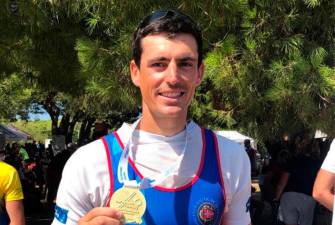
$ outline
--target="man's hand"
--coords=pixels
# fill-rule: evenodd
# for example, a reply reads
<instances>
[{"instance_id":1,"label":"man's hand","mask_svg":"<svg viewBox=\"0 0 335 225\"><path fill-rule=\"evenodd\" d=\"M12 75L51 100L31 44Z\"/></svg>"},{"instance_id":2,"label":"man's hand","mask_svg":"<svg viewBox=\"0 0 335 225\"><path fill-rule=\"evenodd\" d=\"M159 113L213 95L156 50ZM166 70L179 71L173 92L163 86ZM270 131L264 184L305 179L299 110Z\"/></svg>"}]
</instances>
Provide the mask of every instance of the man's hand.
<instances>
[{"instance_id":1,"label":"man's hand","mask_svg":"<svg viewBox=\"0 0 335 225\"><path fill-rule=\"evenodd\" d=\"M78 221L78 225L120 225L124 224L124 217L122 213L114 209L107 207L97 207L99 208L95 208L90 211L83 217Z\"/></svg>"}]
</instances>

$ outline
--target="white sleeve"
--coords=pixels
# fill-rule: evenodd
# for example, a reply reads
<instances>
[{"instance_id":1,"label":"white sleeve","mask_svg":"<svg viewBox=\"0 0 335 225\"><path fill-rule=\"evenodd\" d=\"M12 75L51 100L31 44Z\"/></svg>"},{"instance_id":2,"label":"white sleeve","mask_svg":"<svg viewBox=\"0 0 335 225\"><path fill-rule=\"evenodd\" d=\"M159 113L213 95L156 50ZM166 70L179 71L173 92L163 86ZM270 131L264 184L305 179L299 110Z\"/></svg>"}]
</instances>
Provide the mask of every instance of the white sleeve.
<instances>
[{"instance_id":1,"label":"white sleeve","mask_svg":"<svg viewBox=\"0 0 335 225\"><path fill-rule=\"evenodd\" d=\"M321 168L330 172L335 173L335 140L333 140L332 145L331 143L330 149L323 163Z\"/></svg>"},{"instance_id":2,"label":"white sleeve","mask_svg":"<svg viewBox=\"0 0 335 225\"><path fill-rule=\"evenodd\" d=\"M89 211L95 207L104 206L107 202L109 190L109 181L108 168L105 162L106 156L102 155L104 154L103 144L98 142L94 142L77 150L70 158L67 162L62 173L62 177L57 194L55 212L55 217L51 225L76 225L79 219L85 215Z\"/></svg>"},{"instance_id":3,"label":"white sleeve","mask_svg":"<svg viewBox=\"0 0 335 225\"><path fill-rule=\"evenodd\" d=\"M225 211L223 215L223 225L247 225L251 223L250 214L249 212L250 208L251 186L251 175L250 162L248 156L242 146L235 142L225 138L221 136L218 136L218 142L220 153L221 168L223 176L224 184L226 195L226 207Z\"/></svg>"}]
</instances>

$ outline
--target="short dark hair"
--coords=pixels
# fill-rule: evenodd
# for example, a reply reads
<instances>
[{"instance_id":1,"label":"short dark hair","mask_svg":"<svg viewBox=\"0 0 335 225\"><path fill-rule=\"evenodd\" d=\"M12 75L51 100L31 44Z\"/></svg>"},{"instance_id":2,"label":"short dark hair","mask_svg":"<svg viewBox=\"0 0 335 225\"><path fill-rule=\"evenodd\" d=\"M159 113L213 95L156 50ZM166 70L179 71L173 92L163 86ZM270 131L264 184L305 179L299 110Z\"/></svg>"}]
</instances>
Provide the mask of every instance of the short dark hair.
<instances>
[{"instance_id":1,"label":"short dark hair","mask_svg":"<svg viewBox=\"0 0 335 225\"><path fill-rule=\"evenodd\" d=\"M245 145L250 145L251 143L250 139L245 139L244 142Z\"/></svg>"},{"instance_id":2,"label":"short dark hair","mask_svg":"<svg viewBox=\"0 0 335 225\"><path fill-rule=\"evenodd\" d=\"M198 60L198 66L200 66L203 58L202 41L202 34L201 30L197 24L187 15L175 10L162 10L160 11L156 11L146 17L139 25L133 34L132 45L132 57L136 63L137 67L140 67L141 56L142 52L141 40L148 35L153 34L163 33L167 33L171 37L177 34L182 33L191 34L195 39L197 44Z\"/></svg>"}]
</instances>

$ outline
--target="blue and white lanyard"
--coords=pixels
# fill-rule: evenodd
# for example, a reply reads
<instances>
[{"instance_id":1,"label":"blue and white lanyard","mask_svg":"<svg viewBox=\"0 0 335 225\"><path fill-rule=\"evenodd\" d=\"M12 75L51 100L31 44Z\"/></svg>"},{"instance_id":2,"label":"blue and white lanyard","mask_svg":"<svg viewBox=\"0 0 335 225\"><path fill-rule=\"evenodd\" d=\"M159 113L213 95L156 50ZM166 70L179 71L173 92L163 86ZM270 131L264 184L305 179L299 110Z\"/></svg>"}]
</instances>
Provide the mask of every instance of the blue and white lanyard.
<instances>
[{"instance_id":1,"label":"blue and white lanyard","mask_svg":"<svg viewBox=\"0 0 335 225\"><path fill-rule=\"evenodd\" d=\"M129 180L128 171L128 163L129 155L131 150L130 145L131 147L131 140L136 129L141 119L140 117L132 126L132 128L130 133L130 137L122 153L118 167L118 171L117 172L118 176L118 180L119 182L124 184L124 186L129 187L144 189L150 188L158 185L162 183L165 179L173 174L178 166L180 166L183 157L187 147L188 139L191 128L188 123L186 126L186 135L184 147L177 161L162 173L157 176L153 179L147 178L149 177L144 177L139 183L135 180Z\"/></svg>"}]
</instances>

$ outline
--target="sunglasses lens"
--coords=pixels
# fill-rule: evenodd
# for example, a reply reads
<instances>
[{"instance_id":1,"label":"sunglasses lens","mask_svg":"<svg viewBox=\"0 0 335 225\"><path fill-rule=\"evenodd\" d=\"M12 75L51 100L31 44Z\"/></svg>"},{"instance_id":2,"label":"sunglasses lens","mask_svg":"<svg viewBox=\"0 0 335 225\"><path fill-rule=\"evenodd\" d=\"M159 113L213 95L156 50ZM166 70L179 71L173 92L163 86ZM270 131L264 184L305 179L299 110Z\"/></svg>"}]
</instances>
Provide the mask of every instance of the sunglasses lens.
<instances>
[{"instance_id":1,"label":"sunglasses lens","mask_svg":"<svg viewBox=\"0 0 335 225\"><path fill-rule=\"evenodd\" d=\"M161 18L165 17L168 13L170 11L158 11L154 12L150 17L150 20L148 22L150 23Z\"/></svg>"},{"instance_id":2,"label":"sunglasses lens","mask_svg":"<svg viewBox=\"0 0 335 225\"><path fill-rule=\"evenodd\" d=\"M170 10L166 11L156 11L150 15L145 18L140 24L140 28L143 28L147 26L155 21L168 16L169 17L171 17L177 14L177 12Z\"/></svg>"}]
</instances>

